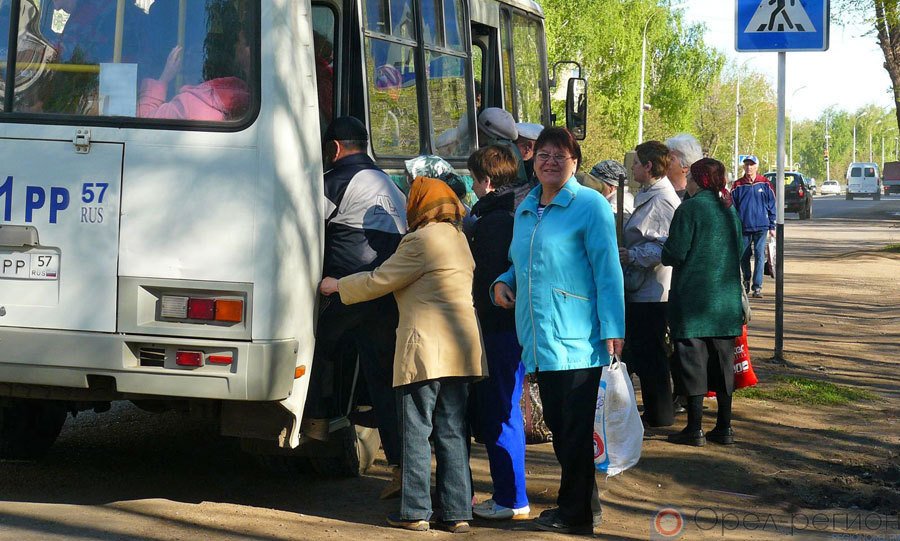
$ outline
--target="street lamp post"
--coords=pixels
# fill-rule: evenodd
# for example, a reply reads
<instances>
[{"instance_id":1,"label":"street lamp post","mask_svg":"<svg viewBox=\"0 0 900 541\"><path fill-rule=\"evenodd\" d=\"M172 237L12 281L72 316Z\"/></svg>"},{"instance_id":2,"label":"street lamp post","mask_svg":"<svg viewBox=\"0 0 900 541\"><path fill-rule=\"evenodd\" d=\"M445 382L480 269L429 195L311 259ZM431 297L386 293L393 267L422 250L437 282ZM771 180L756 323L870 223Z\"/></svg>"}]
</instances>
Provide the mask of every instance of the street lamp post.
<instances>
[{"instance_id":1,"label":"street lamp post","mask_svg":"<svg viewBox=\"0 0 900 541\"><path fill-rule=\"evenodd\" d=\"M646 62L647 34L648 28L650 23L657 12L655 10L648 18L644 26L642 36L642 46L641 69L640 85L639 106L638 131L637 144L641 144L643 141L643 119L645 107L644 99L645 81Z\"/></svg>"},{"instance_id":2,"label":"street lamp post","mask_svg":"<svg viewBox=\"0 0 900 541\"><path fill-rule=\"evenodd\" d=\"M831 180L830 171L830 165L829 144L830 138L829 131L830 115L826 112L825 121L825 152L826 174L826 180Z\"/></svg>"},{"instance_id":3,"label":"street lamp post","mask_svg":"<svg viewBox=\"0 0 900 541\"><path fill-rule=\"evenodd\" d=\"M797 92L806 88L806 85L804 85L794 90L791 96L790 128L789 143L789 164L792 170L794 169L793 150L793 99Z\"/></svg>"},{"instance_id":4,"label":"street lamp post","mask_svg":"<svg viewBox=\"0 0 900 541\"><path fill-rule=\"evenodd\" d=\"M855 162L857 161L856 147L857 138L856 133L857 135L857 124L860 117L864 116L868 113L864 111L854 117L853 140L852 161Z\"/></svg>"},{"instance_id":5,"label":"street lamp post","mask_svg":"<svg viewBox=\"0 0 900 541\"><path fill-rule=\"evenodd\" d=\"M870 126L868 131L869 141L868 147L869 149L869 162L873 162L874 158L873 153L872 136L873 126L877 126L881 124L883 120L878 120L874 125Z\"/></svg>"}]
</instances>

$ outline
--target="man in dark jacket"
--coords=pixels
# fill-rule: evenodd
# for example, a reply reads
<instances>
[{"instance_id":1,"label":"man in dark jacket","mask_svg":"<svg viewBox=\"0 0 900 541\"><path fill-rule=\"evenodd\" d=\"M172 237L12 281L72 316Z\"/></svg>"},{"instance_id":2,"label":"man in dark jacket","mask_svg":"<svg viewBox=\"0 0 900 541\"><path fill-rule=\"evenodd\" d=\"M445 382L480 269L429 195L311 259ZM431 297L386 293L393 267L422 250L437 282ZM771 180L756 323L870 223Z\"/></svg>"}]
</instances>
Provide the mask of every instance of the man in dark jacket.
<instances>
[{"instance_id":1,"label":"man in dark jacket","mask_svg":"<svg viewBox=\"0 0 900 541\"><path fill-rule=\"evenodd\" d=\"M743 162L745 175L734 183L732 190L733 203L742 223L744 249L741 260L744 288L746 292L751 292L751 251L755 260L752 276L752 297L761 298L767 234L774 235L776 215L775 195L771 185L765 177L758 174L758 158L750 154Z\"/></svg>"},{"instance_id":2,"label":"man in dark jacket","mask_svg":"<svg viewBox=\"0 0 900 541\"><path fill-rule=\"evenodd\" d=\"M326 157L331 160L332 167L324 176L325 200L325 246L323 275L339 278L362 271L372 271L394 253L406 229L406 198L389 176L379 169L367 154L368 134L363 123L352 117L340 117L333 121L323 136ZM339 359L348 342L355 344L360 366L375 413L383 447L388 463L395 466L400 464L400 440L395 396L392 385L392 370L398 309L392 296L350 306L342 304L337 296L321 297L313 366L307 408L307 425L319 423L340 412L347 404L337 402L337 394L343 386L335 375L342 367ZM399 491L399 485L392 483L383 494L383 498Z\"/></svg>"}]
</instances>

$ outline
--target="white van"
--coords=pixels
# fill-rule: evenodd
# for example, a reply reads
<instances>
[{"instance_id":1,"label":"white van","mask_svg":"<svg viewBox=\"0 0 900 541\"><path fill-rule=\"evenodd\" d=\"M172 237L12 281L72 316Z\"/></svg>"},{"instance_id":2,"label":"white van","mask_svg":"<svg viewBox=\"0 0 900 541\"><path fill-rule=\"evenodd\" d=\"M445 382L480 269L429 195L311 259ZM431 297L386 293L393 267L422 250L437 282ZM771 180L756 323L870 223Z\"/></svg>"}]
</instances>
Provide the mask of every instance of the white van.
<instances>
[{"instance_id":1,"label":"white van","mask_svg":"<svg viewBox=\"0 0 900 541\"><path fill-rule=\"evenodd\" d=\"M849 165L846 177L847 184L846 199L851 200L856 196L873 197L874 200L880 200L882 191L882 182L878 164L870 162L854 162Z\"/></svg>"}]
</instances>

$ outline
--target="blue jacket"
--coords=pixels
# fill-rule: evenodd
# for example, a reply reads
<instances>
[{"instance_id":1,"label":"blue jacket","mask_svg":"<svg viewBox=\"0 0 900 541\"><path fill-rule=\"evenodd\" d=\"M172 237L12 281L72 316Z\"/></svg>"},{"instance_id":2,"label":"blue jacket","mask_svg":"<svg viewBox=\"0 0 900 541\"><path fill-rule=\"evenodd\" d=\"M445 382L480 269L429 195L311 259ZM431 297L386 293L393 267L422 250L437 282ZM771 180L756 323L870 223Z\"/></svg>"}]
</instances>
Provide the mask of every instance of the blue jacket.
<instances>
[{"instance_id":1,"label":"blue jacket","mask_svg":"<svg viewBox=\"0 0 900 541\"><path fill-rule=\"evenodd\" d=\"M540 185L532 189L516 211L512 241L509 252L511 267L492 284L502 281L516 291L516 325L519 341L523 348L523 360L528 372L569 370L603 366L610 363L604 340L611 338L621 338L625 336L623 275L618 255L614 217L609 204L598 192L582 186L572 177L545 209L539 220L537 212L542 189Z\"/></svg>"},{"instance_id":2,"label":"blue jacket","mask_svg":"<svg viewBox=\"0 0 900 541\"><path fill-rule=\"evenodd\" d=\"M741 220L743 233L750 233L771 230L775 230L776 214L776 207L775 194L767 178L758 174L752 182L746 175L733 183L732 194L733 204Z\"/></svg>"}]
</instances>

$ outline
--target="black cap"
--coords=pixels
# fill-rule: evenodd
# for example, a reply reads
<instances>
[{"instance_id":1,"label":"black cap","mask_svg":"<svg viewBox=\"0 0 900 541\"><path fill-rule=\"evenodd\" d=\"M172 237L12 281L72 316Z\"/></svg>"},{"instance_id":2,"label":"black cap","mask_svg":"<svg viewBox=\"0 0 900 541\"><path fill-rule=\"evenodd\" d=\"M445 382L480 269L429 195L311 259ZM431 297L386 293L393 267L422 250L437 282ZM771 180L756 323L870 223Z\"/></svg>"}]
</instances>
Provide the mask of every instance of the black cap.
<instances>
[{"instance_id":1,"label":"black cap","mask_svg":"<svg viewBox=\"0 0 900 541\"><path fill-rule=\"evenodd\" d=\"M323 135L323 141L368 141L368 133L366 127L361 121L354 117L349 116L345 116L334 119Z\"/></svg>"}]
</instances>

